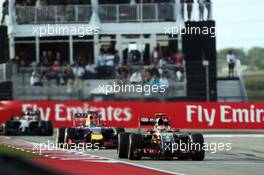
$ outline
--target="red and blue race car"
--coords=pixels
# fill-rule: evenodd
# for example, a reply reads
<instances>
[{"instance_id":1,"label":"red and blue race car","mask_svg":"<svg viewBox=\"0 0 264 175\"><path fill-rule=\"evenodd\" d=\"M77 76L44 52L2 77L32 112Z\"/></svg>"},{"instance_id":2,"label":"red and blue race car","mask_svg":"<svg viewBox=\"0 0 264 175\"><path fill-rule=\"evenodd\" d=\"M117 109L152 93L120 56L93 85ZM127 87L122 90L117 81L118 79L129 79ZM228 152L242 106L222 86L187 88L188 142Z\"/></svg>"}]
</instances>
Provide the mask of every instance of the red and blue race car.
<instances>
[{"instance_id":1,"label":"red and blue race car","mask_svg":"<svg viewBox=\"0 0 264 175\"><path fill-rule=\"evenodd\" d=\"M101 124L100 117L100 115L95 112L88 112L84 113L77 113L74 115L73 126L68 128L62 127L58 129L57 142L58 140L58 146L62 148L63 147L68 147L72 146L81 145L85 146L88 148L98 149L101 148L113 148L117 147L117 137L119 133L121 133L125 132L124 128L107 127L105 124Z\"/></svg>"}]
</instances>

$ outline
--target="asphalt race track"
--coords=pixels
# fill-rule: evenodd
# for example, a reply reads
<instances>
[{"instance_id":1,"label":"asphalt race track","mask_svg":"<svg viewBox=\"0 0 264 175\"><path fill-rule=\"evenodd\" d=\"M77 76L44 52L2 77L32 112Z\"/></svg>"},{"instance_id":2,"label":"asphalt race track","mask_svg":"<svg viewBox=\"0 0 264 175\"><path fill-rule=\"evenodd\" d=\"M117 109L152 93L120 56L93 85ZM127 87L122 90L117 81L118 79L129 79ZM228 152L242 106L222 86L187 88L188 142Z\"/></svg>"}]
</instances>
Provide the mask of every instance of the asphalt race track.
<instances>
[{"instance_id":1,"label":"asphalt race track","mask_svg":"<svg viewBox=\"0 0 264 175\"><path fill-rule=\"evenodd\" d=\"M121 161L125 161L126 164L130 164L142 167L147 167L151 169L158 169L164 172L176 174L197 175L238 175L263 175L264 169L264 135L258 134L247 135L206 135L205 138L206 143L231 143L231 150L227 151L218 151L215 153L207 152L205 161L198 162L189 160L150 160L146 159L138 161L131 161L123 159L121 160L117 158L116 150L85 150L84 153L91 155L101 156L108 158L112 160ZM49 139L49 142L55 143L55 136L51 137L42 137L29 136L25 137L11 137L11 139L16 139L34 143L46 143ZM33 150L33 143L32 148Z\"/></svg>"}]
</instances>

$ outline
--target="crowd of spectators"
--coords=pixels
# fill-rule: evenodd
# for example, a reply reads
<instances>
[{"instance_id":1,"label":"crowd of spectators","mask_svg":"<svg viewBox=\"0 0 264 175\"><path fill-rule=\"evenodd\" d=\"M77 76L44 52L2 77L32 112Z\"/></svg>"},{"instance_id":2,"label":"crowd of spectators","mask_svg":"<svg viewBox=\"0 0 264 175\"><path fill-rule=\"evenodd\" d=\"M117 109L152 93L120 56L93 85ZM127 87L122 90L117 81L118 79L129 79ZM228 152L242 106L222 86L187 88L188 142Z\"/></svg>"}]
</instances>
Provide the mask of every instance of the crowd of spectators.
<instances>
[{"instance_id":1,"label":"crowd of spectators","mask_svg":"<svg viewBox=\"0 0 264 175\"><path fill-rule=\"evenodd\" d=\"M135 83L162 84L168 84L169 80L179 81L183 80L184 70L184 54L178 53L172 56L161 56L164 54L157 53L158 57L157 59L152 58L151 64L138 64L126 63L128 64L121 63L118 51L111 49L107 49L101 48L99 53L96 58L97 64L93 63L92 61L88 61L83 57L78 57L74 62L74 64L70 64L63 59L60 52L53 52L49 50L44 50L41 55L39 64L35 62L29 63L17 56L12 62L18 65L20 73L30 73L27 71L23 72L23 70L31 70L31 75L30 82L32 86L43 86L43 80L49 81L54 80L57 85L66 85L77 79L117 79L124 82Z\"/></svg>"}]
</instances>

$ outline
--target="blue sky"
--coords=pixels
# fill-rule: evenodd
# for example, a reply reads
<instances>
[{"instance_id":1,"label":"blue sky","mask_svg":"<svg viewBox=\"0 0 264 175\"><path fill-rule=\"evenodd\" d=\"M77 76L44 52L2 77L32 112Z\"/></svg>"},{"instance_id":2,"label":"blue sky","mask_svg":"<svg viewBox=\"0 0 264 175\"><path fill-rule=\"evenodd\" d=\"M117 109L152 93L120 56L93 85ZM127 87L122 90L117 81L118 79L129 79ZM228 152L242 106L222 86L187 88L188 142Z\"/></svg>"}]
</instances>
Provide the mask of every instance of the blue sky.
<instances>
[{"instance_id":1,"label":"blue sky","mask_svg":"<svg viewBox=\"0 0 264 175\"><path fill-rule=\"evenodd\" d=\"M213 17L216 21L216 27L218 28L217 43L217 48L219 49L229 47L234 47L246 49L246 50L252 47L257 46L264 47L264 0L212 0L213 4Z\"/></svg>"}]
</instances>

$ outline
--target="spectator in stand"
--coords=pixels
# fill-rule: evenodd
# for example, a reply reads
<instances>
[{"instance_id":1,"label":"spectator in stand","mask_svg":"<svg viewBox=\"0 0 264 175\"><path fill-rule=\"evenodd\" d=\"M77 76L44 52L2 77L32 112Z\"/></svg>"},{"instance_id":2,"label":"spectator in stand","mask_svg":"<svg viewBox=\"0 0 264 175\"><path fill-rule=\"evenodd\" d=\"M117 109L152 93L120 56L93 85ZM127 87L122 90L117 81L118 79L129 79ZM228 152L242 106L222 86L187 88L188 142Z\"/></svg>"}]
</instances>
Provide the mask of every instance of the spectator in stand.
<instances>
[{"instance_id":1,"label":"spectator in stand","mask_svg":"<svg viewBox=\"0 0 264 175\"><path fill-rule=\"evenodd\" d=\"M149 83L151 86L155 85L159 85L159 79L157 75L155 73L150 80Z\"/></svg>"},{"instance_id":2,"label":"spectator in stand","mask_svg":"<svg viewBox=\"0 0 264 175\"><path fill-rule=\"evenodd\" d=\"M211 12L211 0L204 0L205 6L207 10L207 20L210 20L212 15Z\"/></svg>"},{"instance_id":3,"label":"spectator in stand","mask_svg":"<svg viewBox=\"0 0 264 175\"><path fill-rule=\"evenodd\" d=\"M119 65L120 63L120 58L119 53L116 49L115 51L115 54L114 65Z\"/></svg>"},{"instance_id":4,"label":"spectator in stand","mask_svg":"<svg viewBox=\"0 0 264 175\"><path fill-rule=\"evenodd\" d=\"M47 53L47 57L49 62L52 63L53 63L55 59L54 59L52 51L48 50Z\"/></svg>"},{"instance_id":5,"label":"spectator in stand","mask_svg":"<svg viewBox=\"0 0 264 175\"><path fill-rule=\"evenodd\" d=\"M24 58L20 60L20 64L18 65L21 67L28 67L27 63L25 62Z\"/></svg>"},{"instance_id":6,"label":"spectator in stand","mask_svg":"<svg viewBox=\"0 0 264 175\"><path fill-rule=\"evenodd\" d=\"M78 56L77 60L76 58L76 64L77 62L78 66L83 66L83 68L86 64L86 61L84 57L81 55L82 56Z\"/></svg>"},{"instance_id":7,"label":"spectator in stand","mask_svg":"<svg viewBox=\"0 0 264 175\"><path fill-rule=\"evenodd\" d=\"M150 68L149 70L151 74L151 76L157 75L155 76L159 77L160 75L158 68L157 70L157 65L155 64L153 64Z\"/></svg>"},{"instance_id":8,"label":"spectator in stand","mask_svg":"<svg viewBox=\"0 0 264 175\"><path fill-rule=\"evenodd\" d=\"M52 69L55 71L59 71L60 67L60 64L58 60L55 60L52 66Z\"/></svg>"},{"instance_id":9,"label":"spectator in stand","mask_svg":"<svg viewBox=\"0 0 264 175\"><path fill-rule=\"evenodd\" d=\"M97 67L94 63L93 65L91 61L89 61L87 65L86 64L85 69L87 74L87 78L90 79L96 78L96 67Z\"/></svg>"},{"instance_id":10,"label":"spectator in stand","mask_svg":"<svg viewBox=\"0 0 264 175\"><path fill-rule=\"evenodd\" d=\"M164 69L166 64L168 64L167 59L164 57L160 58L160 59L158 63L158 68L159 66L158 72L159 70L159 74L163 74Z\"/></svg>"},{"instance_id":11,"label":"spectator in stand","mask_svg":"<svg viewBox=\"0 0 264 175\"><path fill-rule=\"evenodd\" d=\"M35 5L37 9L41 9L42 7L47 5L47 2L44 0L37 0L35 4Z\"/></svg>"},{"instance_id":12,"label":"spectator in stand","mask_svg":"<svg viewBox=\"0 0 264 175\"><path fill-rule=\"evenodd\" d=\"M184 16L185 12L185 6L186 0L180 0L181 6L181 12L182 18L184 21L185 18L185 14Z\"/></svg>"},{"instance_id":13,"label":"spectator in stand","mask_svg":"<svg viewBox=\"0 0 264 175\"><path fill-rule=\"evenodd\" d=\"M187 6L188 22L189 21L191 21L193 6L194 0L186 0Z\"/></svg>"},{"instance_id":14,"label":"spectator in stand","mask_svg":"<svg viewBox=\"0 0 264 175\"><path fill-rule=\"evenodd\" d=\"M79 79L83 79L85 74L85 69L83 67L76 64L73 69L74 76Z\"/></svg>"},{"instance_id":15,"label":"spectator in stand","mask_svg":"<svg viewBox=\"0 0 264 175\"><path fill-rule=\"evenodd\" d=\"M180 51L175 55L174 62L177 66L178 67L182 66L184 60L184 56L182 52L183 51Z\"/></svg>"},{"instance_id":16,"label":"spectator in stand","mask_svg":"<svg viewBox=\"0 0 264 175\"><path fill-rule=\"evenodd\" d=\"M136 5L136 0L130 0L130 3L128 4L132 5Z\"/></svg>"},{"instance_id":17,"label":"spectator in stand","mask_svg":"<svg viewBox=\"0 0 264 175\"><path fill-rule=\"evenodd\" d=\"M61 71L58 71L57 76L56 82L58 86L63 86L67 84L65 80L64 74L63 73L65 72Z\"/></svg>"},{"instance_id":18,"label":"spectator in stand","mask_svg":"<svg viewBox=\"0 0 264 175\"><path fill-rule=\"evenodd\" d=\"M164 65L168 64L167 60L163 57L161 58L160 59L158 63L158 66L161 67L166 66Z\"/></svg>"},{"instance_id":19,"label":"spectator in stand","mask_svg":"<svg viewBox=\"0 0 264 175\"><path fill-rule=\"evenodd\" d=\"M183 74L181 70L179 68L176 72L176 77L177 81L182 81L183 79Z\"/></svg>"},{"instance_id":20,"label":"spectator in stand","mask_svg":"<svg viewBox=\"0 0 264 175\"><path fill-rule=\"evenodd\" d=\"M106 74L108 78L114 78L114 71L115 73L114 67L114 63L115 55L111 54L109 50L105 57L106 61Z\"/></svg>"},{"instance_id":21,"label":"spectator in stand","mask_svg":"<svg viewBox=\"0 0 264 175\"><path fill-rule=\"evenodd\" d=\"M52 66L51 66L47 72L45 72L45 77L47 80L51 80L53 79L57 80L57 85L58 83L58 76L60 68L60 66L58 62L59 61L54 61Z\"/></svg>"},{"instance_id":22,"label":"spectator in stand","mask_svg":"<svg viewBox=\"0 0 264 175\"><path fill-rule=\"evenodd\" d=\"M41 59L40 66L45 67L49 67L50 65L50 64L49 60L47 56L47 52L45 51L43 51L42 54Z\"/></svg>"},{"instance_id":23,"label":"spectator in stand","mask_svg":"<svg viewBox=\"0 0 264 175\"><path fill-rule=\"evenodd\" d=\"M32 86L43 86L43 82L42 84L41 79L40 77L35 70L32 72L32 74L30 80L31 87Z\"/></svg>"},{"instance_id":24,"label":"spectator in stand","mask_svg":"<svg viewBox=\"0 0 264 175\"><path fill-rule=\"evenodd\" d=\"M229 78L233 78L234 76L234 71L236 60L236 56L231 49L228 53L226 58L227 58L228 67L229 71L228 70L229 74Z\"/></svg>"},{"instance_id":25,"label":"spectator in stand","mask_svg":"<svg viewBox=\"0 0 264 175\"><path fill-rule=\"evenodd\" d=\"M36 68L38 65L39 64L35 61L33 61L30 63L30 67Z\"/></svg>"},{"instance_id":26,"label":"spectator in stand","mask_svg":"<svg viewBox=\"0 0 264 175\"><path fill-rule=\"evenodd\" d=\"M152 53L152 62L153 64L157 64L159 60L160 56L160 48L159 43L154 49L154 51Z\"/></svg>"},{"instance_id":27,"label":"spectator in stand","mask_svg":"<svg viewBox=\"0 0 264 175\"><path fill-rule=\"evenodd\" d=\"M104 78L105 74L106 66L106 59L105 50L102 48L101 47L99 54L97 58L98 62L98 75L100 79Z\"/></svg>"},{"instance_id":28,"label":"spectator in stand","mask_svg":"<svg viewBox=\"0 0 264 175\"><path fill-rule=\"evenodd\" d=\"M61 57L61 53L60 52L56 52L56 56L55 60L57 60L61 66L63 63L63 61Z\"/></svg>"},{"instance_id":29,"label":"spectator in stand","mask_svg":"<svg viewBox=\"0 0 264 175\"><path fill-rule=\"evenodd\" d=\"M70 64L66 64L65 67L64 72L63 72L65 84L68 84L69 81L74 79L74 74L72 68Z\"/></svg>"},{"instance_id":30,"label":"spectator in stand","mask_svg":"<svg viewBox=\"0 0 264 175\"><path fill-rule=\"evenodd\" d=\"M8 0L5 0L5 1L2 6L2 15L1 24L0 25L3 25L5 21L5 18L8 14Z\"/></svg>"},{"instance_id":31,"label":"spectator in stand","mask_svg":"<svg viewBox=\"0 0 264 175\"><path fill-rule=\"evenodd\" d=\"M159 81L159 85L162 86L166 86L168 89L169 85L169 82L166 76L162 74L162 75Z\"/></svg>"},{"instance_id":32,"label":"spectator in stand","mask_svg":"<svg viewBox=\"0 0 264 175\"><path fill-rule=\"evenodd\" d=\"M123 80L127 79L128 75L128 70L126 66L122 64L119 64L119 65L116 70L116 77L121 80Z\"/></svg>"},{"instance_id":33,"label":"spectator in stand","mask_svg":"<svg viewBox=\"0 0 264 175\"><path fill-rule=\"evenodd\" d=\"M143 82L142 74L141 73L140 69L139 69L135 71L130 78L130 83L133 84L142 84Z\"/></svg>"},{"instance_id":34,"label":"spectator in stand","mask_svg":"<svg viewBox=\"0 0 264 175\"><path fill-rule=\"evenodd\" d=\"M199 17L200 21L203 21L204 19L204 5L205 7L204 1L206 0L196 0L198 1L199 9Z\"/></svg>"}]
</instances>

